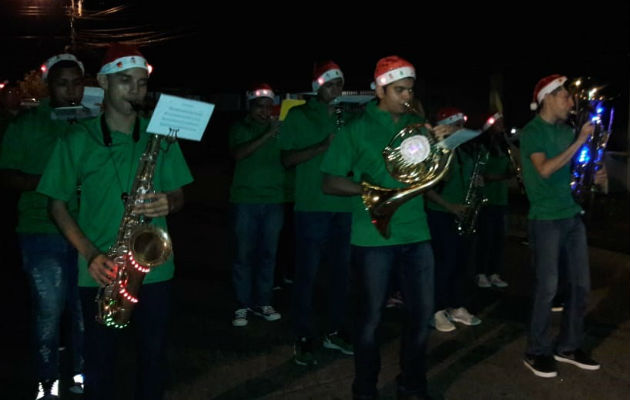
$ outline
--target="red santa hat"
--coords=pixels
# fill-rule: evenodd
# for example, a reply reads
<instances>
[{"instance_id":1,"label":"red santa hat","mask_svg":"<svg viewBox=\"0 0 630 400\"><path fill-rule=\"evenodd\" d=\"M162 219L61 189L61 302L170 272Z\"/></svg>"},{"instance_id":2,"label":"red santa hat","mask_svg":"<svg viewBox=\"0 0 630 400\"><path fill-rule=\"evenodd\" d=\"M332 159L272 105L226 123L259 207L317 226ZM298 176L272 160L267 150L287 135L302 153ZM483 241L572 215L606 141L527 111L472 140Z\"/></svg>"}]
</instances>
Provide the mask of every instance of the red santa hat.
<instances>
[{"instance_id":1,"label":"red santa hat","mask_svg":"<svg viewBox=\"0 0 630 400\"><path fill-rule=\"evenodd\" d=\"M51 57L42 64L40 68L42 75L42 80L46 81L50 70L54 65L61 61L70 61L74 62L78 65L81 70L83 75L85 72L84 67L81 61L78 60L74 55L67 53L63 53Z\"/></svg>"},{"instance_id":2,"label":"red santa hat","mask_svg":"<svg viewBox=\"0 0 630 400\"><path fill-rule=\"evenodd\" d=\"M265 83L261 83L253 86L250 91L246 91L247 100L249 101L258 98L263 97L267 97L273 100L275 96L271 86Z\"/></svg>"},{"instance_id":3,"label":"red santa hat","mask_svg":"<svg viewBox=\"0 0 630 400\"><path fill-rule=\"evenodd\" d=\"M113 43L110 46L105 55L102 66L98 73L99 74L111 74L134 68L141 68L147 70L149 74L152 70L152 68L147 62L145 58L139 50L134 46L118 43Z\"/></svg>"},{"instance_id":4,"label":"red santa hat","mask_svg":"<svg viewBox=\"0 0 630 400\"><path fill-rule=\"evenodd\" d=\"M538 107L538 106L543 100L546 95L552 92L565 83L568 77L557 74L553 74L539 80L534 89L533 97L533 101L530 105L530 110L535 111Z\"/></svg>"},{"instance_id":5,"label":"red santa hat","mask_svg":"<svg viewBox=\"0 0 630 400\"><path fill-rule=\"evenodd\" d=\"M315 64L313 72L313 78L312 87L313 91L317 91L322 85L331 80L339 78L344 79L344 76L339 66L335 62L331 61L325 61L327 62L319 63Z\"/></svg>"},{"instance_id":6,"label":"red santa hat","mask_svg":"<svg viewBox=\"0 0 630 400\"><path fill-rule=\"evenodd\" d=\"M466 122L468 118L462 111L457 108L453 107L445 107L438 110L437 115L437 125L449 125L454 124L461 121Z\"/></svg>"},{"instance_id":7,"label":"red santa hat","mask_svg":"<svg viewBox=\"0 0 630 400\"><path fill-rule=\"evenodd\" d=\"M378 86L384 86L401 79L408 78L416 78L415 68L410 62L400 57L394 55L383 58L378 61L375 69L374 76L375 81L371 85L372 89L374 89Z\"/></svg>"}]
</instances>

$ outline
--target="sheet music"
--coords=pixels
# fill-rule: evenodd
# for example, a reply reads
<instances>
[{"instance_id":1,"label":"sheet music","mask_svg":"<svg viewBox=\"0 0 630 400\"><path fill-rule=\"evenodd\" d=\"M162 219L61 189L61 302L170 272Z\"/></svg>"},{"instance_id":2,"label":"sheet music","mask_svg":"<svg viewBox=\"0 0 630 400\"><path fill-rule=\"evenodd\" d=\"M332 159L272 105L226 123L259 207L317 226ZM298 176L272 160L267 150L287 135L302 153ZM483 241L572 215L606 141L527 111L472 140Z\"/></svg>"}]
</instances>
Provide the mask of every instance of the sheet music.
<instances>
[{"instance_id":1,"label":"sheet music","mask_svg":"<svg viewBox=\"0 0 630 400\"><path fill-rule=\"evenodd\" d=\"M462 144L478 136L483 132L480 130L470 130L465 128L457 131L443 140L438 143L437 145L446 149L453 150Z\"/></svg>"},{"instance_id":2,"label":"sheet music","mask_svg":"<svg viewBox=\"0 0 630 400\"><path fill-rule=\"evenodd\" d=\"M147 128L147 132L165 135L170 135L174 134L179 138L200 141L214 109L214 104L178 97L170 95L162 94L154 111L151 119Z\"/></svg>"}]
</instances>

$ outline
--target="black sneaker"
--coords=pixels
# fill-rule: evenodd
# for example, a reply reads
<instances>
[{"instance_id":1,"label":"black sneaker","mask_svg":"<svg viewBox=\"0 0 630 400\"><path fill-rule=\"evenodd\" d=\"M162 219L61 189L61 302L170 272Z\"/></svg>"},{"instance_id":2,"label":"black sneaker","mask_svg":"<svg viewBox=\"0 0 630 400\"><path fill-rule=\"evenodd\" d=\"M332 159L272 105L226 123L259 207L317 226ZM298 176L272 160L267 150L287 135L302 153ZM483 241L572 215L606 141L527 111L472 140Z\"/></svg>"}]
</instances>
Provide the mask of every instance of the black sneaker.
<instances>
[{"instance_id":1,"label":"black sneaker","mask_svg":"<svg viewBox=\"0 0 630 400\"><path fill-rule=\"evenodd\" d=\"M600 364L595 361L588 356L585 352L580 349L578 349L573 352L567 353L562 353L556 352L554 355L554 359L557 361L572 364L582 369L587 370L596 370L600 369Z\"/></svg>"},{"instance_id":2,"label":"black sneaker","mask_svg":"<svg viewBox=\"0 0 630 400\"><path fill-rule=\"evenodd\" d=\"M544 355L532 355L526 354L523 361L525 366L533 372L537 376L547 378L557 377L557 372L555 362L552 356Z\"/></svg>"},{"instance_id":3,"label":"black sneaker","mask_svg":"<svg viewBox=\"0 0 630 400\"><path fill-rule=\"evenodd\" d=\"M313 340L303 337L297 340L294 345L294 357L293 359L296 364L303 366L312 366L317 365L317 361L314 356L313 351Z\"/></svg>"}]
</instances>

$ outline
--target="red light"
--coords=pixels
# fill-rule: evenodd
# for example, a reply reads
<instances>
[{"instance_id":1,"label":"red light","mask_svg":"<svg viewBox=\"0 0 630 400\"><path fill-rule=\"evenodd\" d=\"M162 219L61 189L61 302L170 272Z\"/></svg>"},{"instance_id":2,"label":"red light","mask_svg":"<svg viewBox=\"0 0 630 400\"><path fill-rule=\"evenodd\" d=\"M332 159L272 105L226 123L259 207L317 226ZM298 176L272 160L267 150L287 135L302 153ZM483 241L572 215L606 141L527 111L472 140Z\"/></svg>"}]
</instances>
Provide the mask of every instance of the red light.
<instances>
[{"instance_id":1,"label":"red light","mask_svg":"<svg viewBox=\"0 0 630 400\"><path fill-rule=\"evenodd\" d=\"M42 65L40 68L41 72L44 73L45 73L47 69L46 65Z\"/></svg>"},{"instance_id":2,"label":"red light","mask_svg":"<svg viewBox=\"0 0 630 400\"><path fill-rule=\"evenodd\" d=\"M147 63L148 73L149 75L153 72L153 68L154 69L152 65L148 64Z\"/></svg>"}]
</instances>

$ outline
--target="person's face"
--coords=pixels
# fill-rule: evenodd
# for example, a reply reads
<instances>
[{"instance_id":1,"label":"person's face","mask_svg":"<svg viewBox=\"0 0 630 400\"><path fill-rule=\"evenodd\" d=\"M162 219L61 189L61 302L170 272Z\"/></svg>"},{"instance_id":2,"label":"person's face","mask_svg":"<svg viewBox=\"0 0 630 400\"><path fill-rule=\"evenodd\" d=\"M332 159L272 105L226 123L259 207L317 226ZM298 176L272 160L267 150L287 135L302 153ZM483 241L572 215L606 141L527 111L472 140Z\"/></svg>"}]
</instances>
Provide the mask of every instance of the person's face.
<instances>
[{"instance_id":1,"label":"person's face","mask_svg":"<svg viewBox=\"0 0 630 400\"><path fill-rule=\"evenodd\" d=\"M564 88L562 88L548 95L544 99L544 107L547 108L554 117L559 120L566 120L568 117L571 110L574 106L574 102L572 97L568 91Z\"/></svg>"},{"instance_id":2,"label":"person's face","mask_svg":"<svg viewBox=\"0 0 630 400\"><path fill-rule=\"evenodd\" d=\"M48 84L51 100L51 105L54 107L64 107L81 104L80 103L82 99L84 86L83 81L83 76L79 67L71 67L67 68L62 68L54 72L54 74L50 75L48 80Z\"/></svg>"},{"instance_id":3,"label":"person's face","mask_svg":"<svg viewBox=\"0 0 630 400\"><path fill-rule=\"evenodd\" d=\"M325 103L329 103L333 100L341 95L344 83L343 78L336 78L332 80L325 83L319 88L318 93L318 98Z\"/></svg>"},{"instance_id":4,"label":"person's face","mask_svg":"<svg viewBox=\"0 0 630 400\"><path fill-rule=\"evenodd\" d=\"M110 107L124 115L130 115L136 112L131 104L139 105L143 103L147 92L148 78L148 74L146 70L142 68L133 68L117 73L105 75L98 75L99 84L105 91L105 96L104 100L106 107Z\"/></svg>"},{"instance_id":5,"label":"person's face","mask_svg":"<svg viewBox=\"0 0 630 400\"><path fill-rule=\"evenodd\" d=\"M263 123L270 121L273 105L273 100L267 97L260 97L252 101L250 111L250 116L256 121Z\"/></svg>"},{"instance_id":6,"label":"person's face","mask_svg":"<svg viewBox=\"0 0 630 400\"><path fill-rule=\"evenodd\" d=\"M404 103L412 104L411 103L414 97L414 88L415 80L412 78L405 78L389 84L385 87L381 86L377 86L376 90L376 94L379 99L379 107L385 111L395 114L402 114L407 112L407 107L404 106Z\"/></svg>"}]
</instances>

